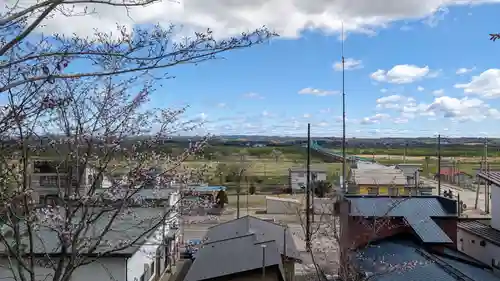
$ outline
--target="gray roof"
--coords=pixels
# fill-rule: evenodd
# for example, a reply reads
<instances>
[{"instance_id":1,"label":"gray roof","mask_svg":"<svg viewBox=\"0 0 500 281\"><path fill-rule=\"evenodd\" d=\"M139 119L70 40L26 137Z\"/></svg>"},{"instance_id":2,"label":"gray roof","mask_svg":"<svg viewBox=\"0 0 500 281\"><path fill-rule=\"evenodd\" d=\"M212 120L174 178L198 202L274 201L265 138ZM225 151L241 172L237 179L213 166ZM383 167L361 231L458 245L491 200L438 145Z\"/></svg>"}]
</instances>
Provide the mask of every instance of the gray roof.
<instances>
[{"instance_id":1,"label":"gray roof","mask_svg":"<svg viewBox=\"0 0 500 281\"><path fill-rule=\"evenodd\" d=\"M393 167L389 167L376 163L366 163L358 163L356 168L352 170L353 179L356 184L371 185L405 185L407 182L406 176L404 175L402 171Z\"/></svg>"},{"instance_id":2,"label":"gray roof","mask_svg":"<svg viewBox=\"0 0 500 281\"><path fill-rule=\"evenodd\" d=\"M263 267L278 266L283 275L283 270L281 260L281 256L278 250L278 246L275 241L268 241L263 243L259 243L255 234L251 234L220 241L204 244L200 249L184 280L185 281L196 281L225 276L237 273L259 269ZM261 247L265 244L265 248Z\"/></svg>"},{"instance_id":3,"label":"gray roof","mask_svg":"<svg viewBox=\"0 0 500 281\"><path fill-rule=\"evenodd\" d=\"M472 234L482 238L496 245L500 245L500 231L494 228L490 225L488 225L476 220L465 220L467 221L462 221L457 224L457 227Z\"/></svg>"},{"instance_id":4,"label":"gray roof","mask_svg":"<svg viewBox=\"0 0 500 281\"><path fill-rule=\"evenodd\" d=\"M207 242L214 242L254 233L258 242L275 241L281 254L293 258L300 260L301 258L300 253L297 249L290 229L284 227L278 224L262 220L258 218L250 216L246 216L231 221L225 222L209 228L206 234L205 238Z\"/></svg>"},{"instance_id":5,"label":"gray roof","mask_svg":"<svg viewBox=\"0 0 500 281\"><path fill-rule=\"evenodd\" d=\"M367 247L359 251L357 258L358 263L365 272L370 272L370 274L375 276L369 280L380 281L426 281L430 280L449 281L456 281L459 275L463 280L484 281L500 281L492 272L468 263L433 255L408 242L395 242L383 241L381 243Z\"/></svg>"},{"instance_id":6,"label":"gray roof","mask_svg":"<svg viewBox=\"0 0 500 281\"><path fill-rule=\"evenodd\" d=\"M106 214L95 220L88 228L87 233L79 236L80 239L85 240L90 239L93 243L97 243L97 239L104 233L105 234L95 252L88 253L83 250L77 251L83 255L93 255L100 253L112 251L111 255L131 255L135 253L141 244L140 242L151 236L161 223L165 210L164 208L130 208L122 213L121 213L113 220L109 231L104 232L105 228L111 220L110 217L111 213ZM34 239L34 252L37 254L59 254L61 244L56 232L48 227L41 227L35 232ZM121 241L133 241L139 239L133 246L118 250L117 244ZM96 208L92 211L92 217L96 216L102 209ZM3 243L0 243L0 254L7 252ZM74 215L75 223L78 223L80 216ZM25 237L24 242L28 250L28 237ZM110 243L115 246L109 246ZM6 231L5 227L2 231ZM132 212L128 213L129 209Z\"/></svg>"},{"instance_id":7,"label":"gray roof","mask_svg":"<svg viewBox=\"0 0 500 281\"><path fill-rule=\"evenodd\" d=\"M437 197L351 197L347 199L351 202L350 216L377 217L402 217L408 225L412 227L414 231L424 243L452 243L452 241L444 231L434 222L433 218L438 217L456 217L456 214L449 214Z\"/></svg>"}]
</instances>

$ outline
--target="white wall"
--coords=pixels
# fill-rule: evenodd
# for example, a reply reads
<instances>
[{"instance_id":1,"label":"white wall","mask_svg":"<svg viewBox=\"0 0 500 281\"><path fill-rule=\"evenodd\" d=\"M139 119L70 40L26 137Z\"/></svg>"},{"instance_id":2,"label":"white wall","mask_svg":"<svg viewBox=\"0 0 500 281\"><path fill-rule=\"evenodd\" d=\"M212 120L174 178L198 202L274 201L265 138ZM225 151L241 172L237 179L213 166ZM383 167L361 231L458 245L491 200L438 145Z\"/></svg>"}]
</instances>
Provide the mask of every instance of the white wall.
<instances>
[{"instance_id":1,"label":"white wall","mask_svg":"<svg viewBox=\"0 0 500 281\"><path fill-rule=\"evenodd\" d=\"M305 172L290 172L291 186L292 189L302 189L301 184L306 187L307 179L307 173ZM326 181L327 177L327 174L323 172L311 172L311 181L313 180L312 174L315 173L317 174L316 180L319 181Z\"/></svg>"},{"instance_id":2,"label":"white wall","mask_svg":"<svg viewBox=\"0 0 500 281\"><path fill-rule=\"evenodd\" d=\"M301 210L301 204L299 200L292 199L286 198L280 198L267 196L266 199L266 213L271 214L298 214Z\"/></svg>"},{"instance_id":3,"label":"white wall","mask_svg":"<svg viewBox=\"0 0 500 281\"><path fill-rule=\"evenodd\" d=\"M156 260L155 255L158 248L161 247L163 248L162 242L161 235L163 231L163 227L159 227L155 232L137 251L132 257L127 260L127 281L139 281L141 276L144 272L145 264L151 264L152 260ZM171 213L172 216L165 225L165 231L164 235L166 236L177 231L175 230L170 230L169 223L170 225L174 221L178 223L178 217L175 213ZM172 242L172 247L169 253L174 253L175 246L179 244L181 237L178 235L176 235L176 241ZM165 260L161 260L162 266L161 272L163 272L165 268L163 266ZM156 271L156 264L154 269ZM159 250L163 252L163 249Z\"/></svg>"},{"instance_id":4,"label":"white wall","mask_svg":"<svg viewBox=\"0 0 500 281\"><path fill-rule=\"evenodd\" d=\"M97 261L87 265L77 268L71 277L71 281L87 281L91 280L100 281L121 281L126 279L126 265L125 258L102 258ZM0 280L8 281L15 280L13 277L13 272L18 273L17 268L12 271L9 266L9 262L5 257L0 260ZM52 280L53 273L52 269L39 266L35 268L36 279L40 281ZM43 264L43 259L39 259L41 264Z\"/></svg>"},{"instance_id":5,"label":"white wall","mask_svg":"<svg viewBox=\"0 0 500 281\"><path fill-rule=\"evenodd\" d=\"M465 231L461 229L458 229L457 236L457 246L458 250L479 261L487 265L492 266L492 258L500 262L500 247L489 242L485 240L485 246L481 246L480 244L484 239Z\"/></svg>"},{"instance_id":6,"label":"white wall","mask_svg":"<svg viewBox=\"0 0 500 281\"><path fill-rule=\"evenodd\" d=\"M499 187L495 185L491 185L491 203L490 201L491 207L491 215L492 217L491 222L491 226L496 229L500 230L500 187Z\"/></svg>"}]
</instances>

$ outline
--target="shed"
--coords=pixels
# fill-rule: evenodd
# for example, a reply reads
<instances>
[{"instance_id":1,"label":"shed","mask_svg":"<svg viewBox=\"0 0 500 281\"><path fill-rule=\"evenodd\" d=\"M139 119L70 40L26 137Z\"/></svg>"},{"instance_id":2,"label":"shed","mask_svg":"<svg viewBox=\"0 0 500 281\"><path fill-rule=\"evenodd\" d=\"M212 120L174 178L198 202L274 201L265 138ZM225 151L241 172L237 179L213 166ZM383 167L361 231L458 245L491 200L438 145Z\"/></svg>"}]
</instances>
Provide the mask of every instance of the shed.
<instances>
[{"instance_id":1,"label":"shed","mask_svg":"<svg viewBox=\"0 0 500 281\"><path fill-rule=\"evenodd\" d=\"M296 199L288 198L283 198L270 196L266 196L266 213L271 214L297 214L301 209L302 205L300 201Z\"/></svg>"}]
</instances>

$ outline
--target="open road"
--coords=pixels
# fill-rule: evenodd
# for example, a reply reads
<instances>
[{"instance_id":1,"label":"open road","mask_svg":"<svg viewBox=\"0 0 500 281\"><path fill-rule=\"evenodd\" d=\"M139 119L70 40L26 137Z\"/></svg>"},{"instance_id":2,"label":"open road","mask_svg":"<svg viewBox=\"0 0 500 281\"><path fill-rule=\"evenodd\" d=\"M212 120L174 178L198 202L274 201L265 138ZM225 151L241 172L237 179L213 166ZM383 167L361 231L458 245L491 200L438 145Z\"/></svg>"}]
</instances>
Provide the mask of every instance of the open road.
<instances>
[{"instance_id":1,"label":"open road","mask_svg":"<svg viewBox=\"0 0 500 281\"><path fill-rule=\"evenodd\" d=\"M467 207L466 210L470 210L474 209L476 195L476 191L469 189L463 188L453 185L441 182L441 193L447 190L451 190L455 196L459 194L461 202L462 200ZM483 188L479 193L478 203L478 207L481 211L485 211L485 194ZM437 195L438 189L437 190L438 182L430 179L422 179L424 183L430 185L434 187L433 191L434 195ZM491 202L490 204L490 211L491 209Z\"/></svg>"}]
</instances>

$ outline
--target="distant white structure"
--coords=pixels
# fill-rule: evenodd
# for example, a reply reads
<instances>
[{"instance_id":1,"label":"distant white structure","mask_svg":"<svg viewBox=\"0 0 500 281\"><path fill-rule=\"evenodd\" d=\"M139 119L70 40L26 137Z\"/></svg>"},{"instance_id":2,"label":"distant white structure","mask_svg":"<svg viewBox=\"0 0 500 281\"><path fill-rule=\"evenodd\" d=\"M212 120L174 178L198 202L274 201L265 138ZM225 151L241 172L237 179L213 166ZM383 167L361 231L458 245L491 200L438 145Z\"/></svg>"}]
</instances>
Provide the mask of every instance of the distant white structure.
<instances>
[{"instance_id":1,"label":"distant white structure","mask_svg":"<svg viewBox=\"0 0 500 281\"><path fill-rule=\"evenodd\" d=\"M304 189L307 184L307 169L302 167L297 168L289 168L289 186L294 190L299 190ZM311 182L316 181L327 181L327 171L322 169L315 169L311 168L310 171L311 174L310 177Z\"/></svg>"},{"instance_id":2,"label":"distant white structure","mask_svg":"<svg viewBox=\"0 0 500 281\"><path fill-rule=\"evenodd\" d=\"M300 213L301 207L301 203L299 200L288 198L282 198L278 197L266 196L266 213L271 214L298 214L299 211Z\"/></svg>"}]
</instances>

